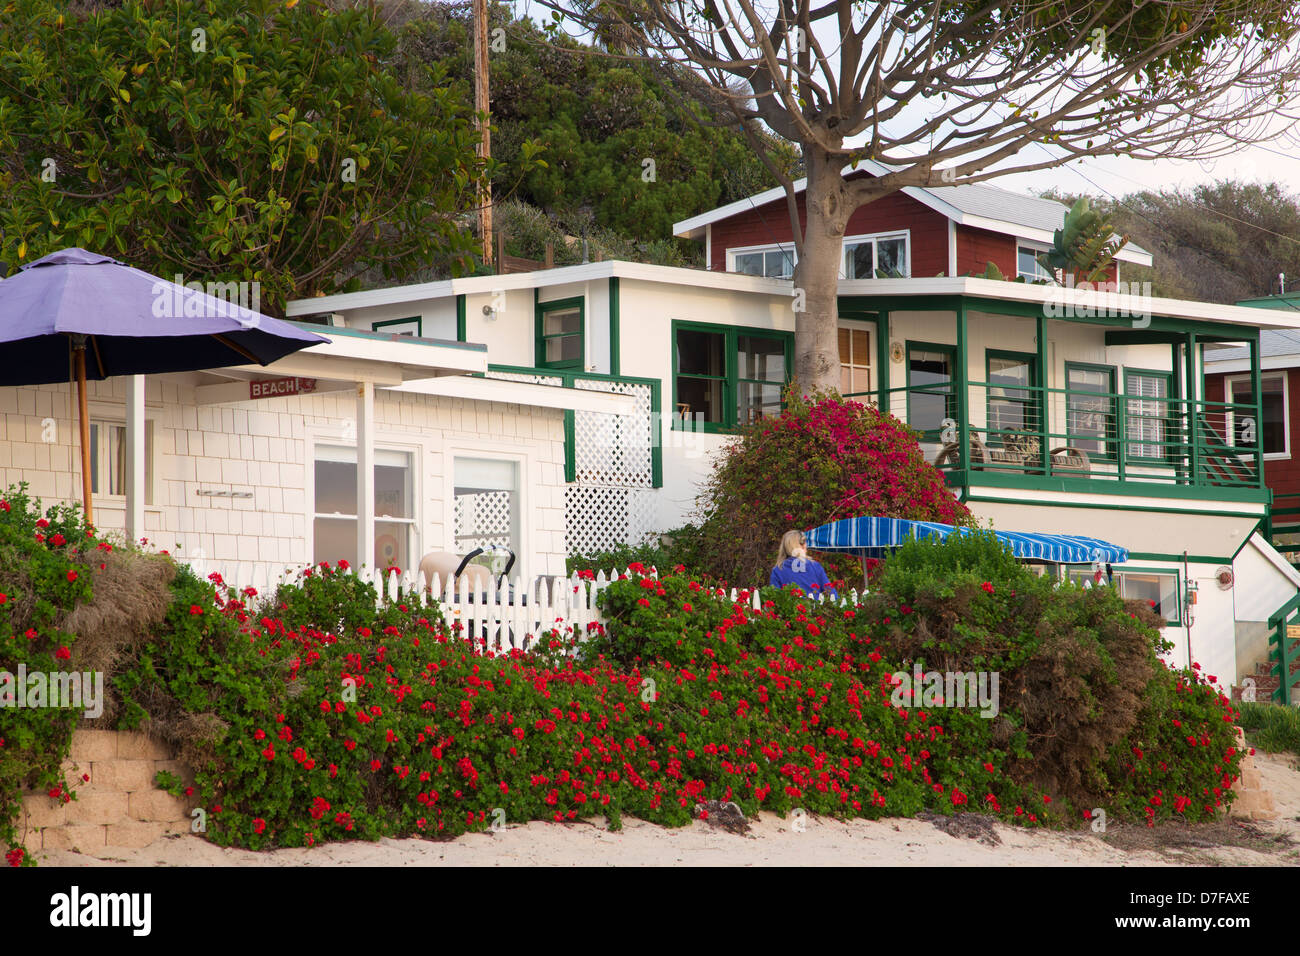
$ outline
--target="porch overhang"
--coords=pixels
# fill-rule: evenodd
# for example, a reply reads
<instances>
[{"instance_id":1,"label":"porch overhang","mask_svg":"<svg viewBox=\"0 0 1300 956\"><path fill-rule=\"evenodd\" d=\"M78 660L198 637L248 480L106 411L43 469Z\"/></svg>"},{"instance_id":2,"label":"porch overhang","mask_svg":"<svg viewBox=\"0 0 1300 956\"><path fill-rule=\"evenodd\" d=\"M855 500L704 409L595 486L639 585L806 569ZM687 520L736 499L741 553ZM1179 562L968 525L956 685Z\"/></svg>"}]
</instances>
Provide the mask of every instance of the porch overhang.
<instances>
[{"instance_id":1,"label":"porch overhang","mask_svg":"<svg viewBox=\"0 0 1300 956\"><path fill-rule=\"evenodd\" d=\"M530 406L621 415L634 415L638 409L635 396L609 391L568 388L564 387L467 376L446 376L412 381L385 388L389 391L460 398Z\"/></svg>"},{"instance_id":2,"label":"porch overhang","mask_svg":"<svg viewBox=\"0 0 1300 956\"><path fill-rule=\"evenodd\" d=\"M1150 332L1202 330L1222 335L1224 324L1253 328L1295 328L1297 313L1293 310L1268 309L1136 295L972 277L839 280L837 292L841 299L855 299L863 308L879 308L897 311L953 308L960 299L972 311L1029 316L1041 315L1049 319L1115 326L1116 330L1147 331L1147 326L1133 323L1150 321Z\"/></svg>"},{"instance_id":3,"label":"porch overhang","mask_svg":"<svg viewBox=\"0 0 1300 956\"><path fill-rule=\"evenodd\" d=\"M980 519L991 519L997 529L1012 531L1039 531L1065 534L1085 532L1127 548L1133 556L1160 554L1175 556L1186 553L1189 560L1229 562L1265 517L1265 504L1257 503L1088 494L1064 496L1043 491L986 488L972 489L966 503Z\"/></svg>"}]
</instances>

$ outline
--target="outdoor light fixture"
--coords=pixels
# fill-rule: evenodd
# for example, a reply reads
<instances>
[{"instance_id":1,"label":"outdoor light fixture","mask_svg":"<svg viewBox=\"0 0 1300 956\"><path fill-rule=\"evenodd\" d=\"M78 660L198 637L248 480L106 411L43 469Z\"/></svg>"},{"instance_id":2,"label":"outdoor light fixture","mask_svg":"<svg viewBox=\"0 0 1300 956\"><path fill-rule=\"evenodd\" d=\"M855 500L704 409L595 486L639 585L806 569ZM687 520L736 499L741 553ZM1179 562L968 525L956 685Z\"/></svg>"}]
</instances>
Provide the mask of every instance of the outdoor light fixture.
<instances>
[{"instance_id":1,"label":"outdoor light fixture","mask_svg":"<svg viewBox=\"0 0 1300 956\"><path fill-rule=\"evenodd\" d=\"M482 306L482 312L484 316L490 319L495 319L497 315L497 310L491 304Z\"/></svg>"}]
</instances>

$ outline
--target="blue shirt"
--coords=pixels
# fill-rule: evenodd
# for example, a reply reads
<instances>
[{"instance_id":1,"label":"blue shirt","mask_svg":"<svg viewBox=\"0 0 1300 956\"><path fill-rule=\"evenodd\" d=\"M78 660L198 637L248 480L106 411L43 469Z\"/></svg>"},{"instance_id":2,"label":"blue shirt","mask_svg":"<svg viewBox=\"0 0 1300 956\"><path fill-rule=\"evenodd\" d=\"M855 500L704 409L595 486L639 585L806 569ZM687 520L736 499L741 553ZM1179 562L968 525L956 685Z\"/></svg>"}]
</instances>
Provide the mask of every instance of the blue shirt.
<instances>
[{"instance_id":1,"label":"blue shirt","mask_svg":"<svg viewBox=\"0 0 1300 956\"><path fill-rule=\"evenodd\" d=\"M781 565L773 568L770 574L769 582L771 586L783 588L792 584L798 585L804 592L814 596L825 591L833 599L838 599L838 593L831 585L824 569L817 561L810 559L787 558Z\"/></svg>"}]
</instances>

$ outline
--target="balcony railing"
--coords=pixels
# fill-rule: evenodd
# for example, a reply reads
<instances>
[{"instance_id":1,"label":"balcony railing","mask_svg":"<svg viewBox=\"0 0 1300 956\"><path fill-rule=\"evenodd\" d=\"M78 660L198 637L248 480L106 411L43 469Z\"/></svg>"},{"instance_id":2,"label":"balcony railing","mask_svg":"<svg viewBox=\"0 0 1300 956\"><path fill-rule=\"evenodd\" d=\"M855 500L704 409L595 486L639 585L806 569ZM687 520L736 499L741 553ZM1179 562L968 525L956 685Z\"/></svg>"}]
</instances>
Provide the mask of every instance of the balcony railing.
<instances>
[{"instance_id":1,"label":"balcony railing","mask_svg":"<svg viewBox=\"0 0 1300 956\"><path fill-rule=\"evenodd\" d=\"M963 402L950 383L887 390L889 411L921 433L921 444L929 459L959 484L979 483L979 477L969 472L1051 478L1083 478L1138 483L1257 489L1264 487L1257 408L1249 405L1152 395L970 382ZM845 396L878 403L879 391Z\"/></svg>"}]
</instances>

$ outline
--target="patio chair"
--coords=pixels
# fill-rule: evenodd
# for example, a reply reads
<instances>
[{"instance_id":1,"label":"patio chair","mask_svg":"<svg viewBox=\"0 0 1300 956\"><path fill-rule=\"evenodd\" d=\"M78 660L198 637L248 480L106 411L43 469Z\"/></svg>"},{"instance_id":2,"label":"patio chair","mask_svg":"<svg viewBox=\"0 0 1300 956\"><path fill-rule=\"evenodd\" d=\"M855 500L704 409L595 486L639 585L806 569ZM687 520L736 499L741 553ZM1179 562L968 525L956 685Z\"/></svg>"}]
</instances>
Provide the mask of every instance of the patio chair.
<instances>
[{"instance_id":1,"label":"patio chair","mask_svg":"<svg viewBox=\"0 0 1300 956\"><path fill-rule=\"evenodd\" d=\"M985 465L1009 465L1030 473L1036 471L1032 466L1040 463L1039 448L1039 438L1031 434L1017 434L1007 435L1002 448L991 448L982 441L977 431L972 427L969 432L970 450L970 466L974 471ZM1090 472L1090 459L1083 450L1070 446L1062 446L1050 450L1053 473L1061 472L1086 473ZM951 466L961 467L961 447L955 442L944 444L934 459L935 467Z\"/></svg>"}]
</instances>

